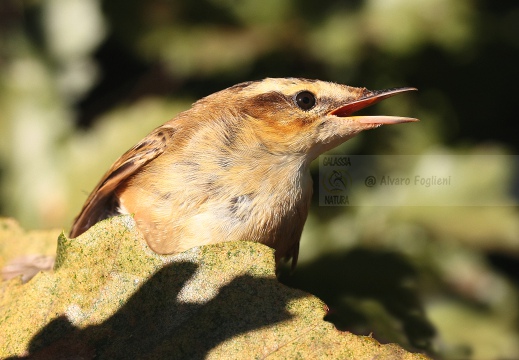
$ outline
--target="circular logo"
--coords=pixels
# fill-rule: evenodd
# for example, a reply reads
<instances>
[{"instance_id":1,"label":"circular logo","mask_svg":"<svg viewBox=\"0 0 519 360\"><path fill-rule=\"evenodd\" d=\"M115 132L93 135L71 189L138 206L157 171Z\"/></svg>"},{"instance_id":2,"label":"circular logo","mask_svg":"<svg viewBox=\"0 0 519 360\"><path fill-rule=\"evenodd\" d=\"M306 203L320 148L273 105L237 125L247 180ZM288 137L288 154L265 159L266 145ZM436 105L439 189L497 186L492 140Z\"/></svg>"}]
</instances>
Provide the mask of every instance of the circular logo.
<instances>
[{"instance_id":1,"label":"circular logo","mask_svg":"<svg viewBox=\"0 0 519 360\"><path fill-rule=\"evenodd\" d=\"M331 193L340 193L345 191L351 186L352 180L350 174L346 170L340 169L332 169L327 171L323 175L322 180L322 184L325 190Z\"/></svg>"}]
</instances>

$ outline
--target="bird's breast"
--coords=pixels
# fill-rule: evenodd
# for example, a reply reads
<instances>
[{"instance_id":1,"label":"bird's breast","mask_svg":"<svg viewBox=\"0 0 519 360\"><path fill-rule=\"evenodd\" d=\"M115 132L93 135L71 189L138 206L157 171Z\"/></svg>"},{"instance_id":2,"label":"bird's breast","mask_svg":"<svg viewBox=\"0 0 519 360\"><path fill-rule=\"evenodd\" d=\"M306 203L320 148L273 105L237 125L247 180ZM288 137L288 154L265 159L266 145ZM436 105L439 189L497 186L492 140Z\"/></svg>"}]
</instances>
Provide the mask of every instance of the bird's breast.
<instances>
[{"instance_id":1,"label":"bird's breast","mask_svg":"<svg viewBox=\"0 0 519 360\"><path fill-rule=\"evenodd\" d=\"M225 166L221 166L221 156L207 157L201 158L192 157L187 161L176 161L169 159L149 165L152 169L146 169L128 181L118 192L119 201L126 211L133 214L138 227L149 245L155 252L165 254L181 252L196 246L226 241L253 241L263 243L274 248L280 253L288 251L300 238L303 226L307 216L312 189L309 172L296 161L264 162L253 161L247 162L229 158ZM212 163L201 164L201 162L212 158Z\"/></svg>"}]
</instances>

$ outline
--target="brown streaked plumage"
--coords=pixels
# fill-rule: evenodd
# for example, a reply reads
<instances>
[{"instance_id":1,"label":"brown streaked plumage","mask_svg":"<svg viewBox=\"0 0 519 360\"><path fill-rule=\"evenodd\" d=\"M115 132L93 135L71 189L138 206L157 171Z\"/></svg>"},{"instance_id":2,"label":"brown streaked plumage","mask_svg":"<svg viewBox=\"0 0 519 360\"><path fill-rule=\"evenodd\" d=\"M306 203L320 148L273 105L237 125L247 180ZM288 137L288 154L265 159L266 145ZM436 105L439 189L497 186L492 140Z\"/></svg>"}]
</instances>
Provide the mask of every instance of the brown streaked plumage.
<instances>
[{"instance_id":1,"label":"brown streaked plumage","mask_svg":"<svg viewBox=\"0 0 519 360\"><path fill-rule=\"evenodd\" d=\"M408 88L374 91L315 80L284 78L276 79L268 78L261 81L242 83L208 96L196 102L192 107L153 131L115 162L92 192L74 223L70 235L75 238L98 221L117 214L131 213L151 249L160 254L178 253L196 246L224 241L245 240L260 242L276 249L276 260L291 258L296 262L302 230L307 217L312 191L312 182L309 171L310 162L319 155L351 138L363 130L375 128L381 125L417 121L412 118L381 116L349 116L354 112L393 95L416 89Z\"/></svg>"}]
</instances>

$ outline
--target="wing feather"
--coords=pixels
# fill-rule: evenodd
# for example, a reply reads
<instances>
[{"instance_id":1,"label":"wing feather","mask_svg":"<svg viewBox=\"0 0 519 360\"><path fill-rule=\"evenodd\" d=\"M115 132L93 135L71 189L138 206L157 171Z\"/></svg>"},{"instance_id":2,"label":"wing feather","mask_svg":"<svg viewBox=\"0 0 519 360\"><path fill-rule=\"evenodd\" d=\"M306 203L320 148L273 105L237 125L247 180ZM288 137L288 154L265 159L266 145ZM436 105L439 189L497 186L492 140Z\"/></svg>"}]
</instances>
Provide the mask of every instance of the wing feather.
<instances>
[{"instance_id":1,"label":"wing feather","mask_svg":"<svg viewBox=\"0 0 519 360\"><path fill-rule=\"evenodd\" d=\"M118 204L113 192L131 176L148 163L163 153L175 134L175 130L170 124L165 124L152 132L124 154L115 162L103 177L87 199L80 213L74 221L70 234L71 237L75 237L81 234L97 222L116 214Z\"/></svg>"}]
</instances>

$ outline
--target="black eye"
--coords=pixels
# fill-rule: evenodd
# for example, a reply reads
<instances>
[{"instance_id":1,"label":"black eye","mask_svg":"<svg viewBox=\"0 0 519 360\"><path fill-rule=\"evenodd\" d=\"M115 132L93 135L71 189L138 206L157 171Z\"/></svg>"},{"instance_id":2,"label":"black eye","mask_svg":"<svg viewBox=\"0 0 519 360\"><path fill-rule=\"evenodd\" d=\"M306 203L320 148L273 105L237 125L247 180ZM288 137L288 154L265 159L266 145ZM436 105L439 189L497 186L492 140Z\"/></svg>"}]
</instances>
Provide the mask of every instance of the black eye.
<instances>
[{"instance_id":1,"label":"black eye","mask_svg":"<svg viewBox=\"0 0 519 360\"><path fill-rule=\"evenodd\" d=\"M295 98L296 103L300 109L304 110L308 110L315 106L316 100L314 94L308 91L303 91L299 93L298 93Z\"/></svg>"}]
</instances>

